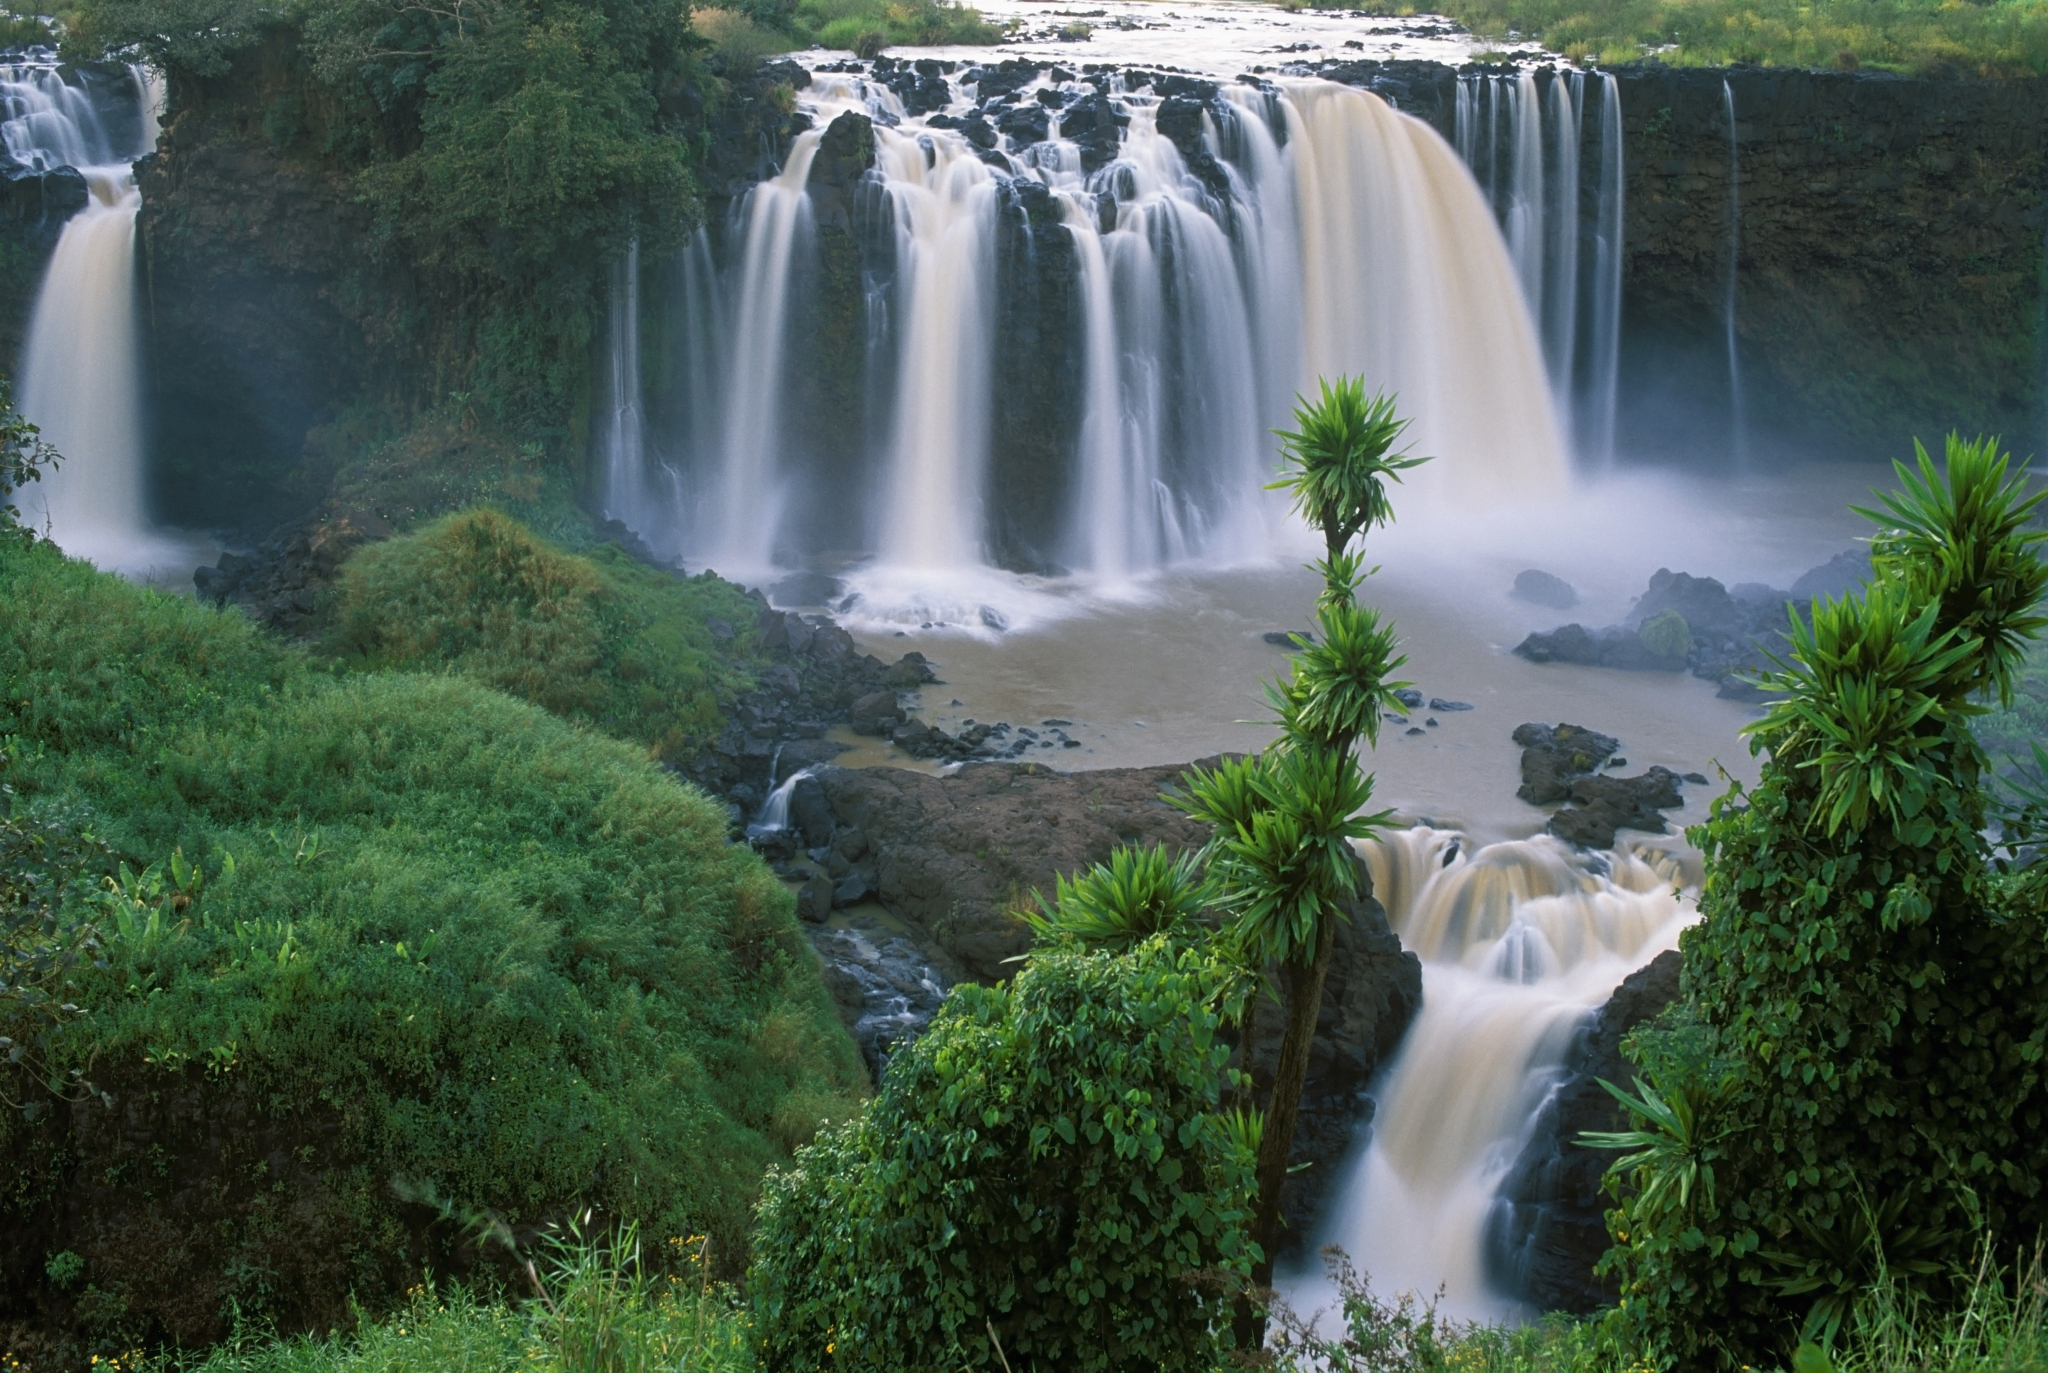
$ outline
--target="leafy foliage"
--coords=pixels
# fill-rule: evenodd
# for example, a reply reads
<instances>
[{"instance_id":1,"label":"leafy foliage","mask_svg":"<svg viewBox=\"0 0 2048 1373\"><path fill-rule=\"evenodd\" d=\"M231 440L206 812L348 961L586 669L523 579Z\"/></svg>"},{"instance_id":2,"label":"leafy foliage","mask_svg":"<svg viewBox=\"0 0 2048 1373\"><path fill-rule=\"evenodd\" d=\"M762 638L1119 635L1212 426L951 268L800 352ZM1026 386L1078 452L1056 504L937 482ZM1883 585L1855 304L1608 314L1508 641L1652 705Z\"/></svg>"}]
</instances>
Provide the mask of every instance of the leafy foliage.
<instances>
[{"instance_id":1,"label":"leafy foliage","mask_svg":"<svg viewBox=\"0 0 2048 1373\"><path fill-rule=\"evenodd\" d=\"M1041 947L1008 987L960 986L926 1033L893 1061L879 1095L857 1119L824 1134L766 1186L750 1281L767 1369L953 1370L997 1367L1087 1370L1212 1367L1232 1280L1242 1282L1253 1256L1246 1234L1254 1160L1220 1108L1229 1049L1217 1033L1246 993L1242 971L1157 937L1119 954Z\"/></svg>"},{"instance_id":2,"label":"leafy foliage","mask_svg":"<svg viewBox=\"0 0 2048 1373\"><path fill-rule=\"evenodd\" d=\"M359 1312L353 1331L273 1341L251 1332L193 1361L165 1362L188 1373L442 1373L454 1369L493 1373L645 1373L680 1369L692 1373L745 1373L755 1367L751 1327L731 1288L712 1280L701 1236L670 1236L658 1256L643 1253L637 1232L628 1226L613 1234L587 1237L577 1228L552 1232L541 1243L542 1254L529 1271L533 1295L523 1302L487 1300L469 1289L423 1282L408 1291L406 1303L380 1321Z\"/></svg>"},{"instance_id":3,"label":"leafy foliage","mask_svg":"<svg viewBox=\"0 0 2048 1373\"><path fill-rule=\"evenodd\" d=\"M1190 933L1212 904L1209 887L1196 854L1170 855L1163 846L1117 848L1106 861L1073 878L1058 876L1052 902L1034 893L1038 910L1024 912L1024 918L1041 940L1072 939L1088 947L1119 952L1158 935L1176 936Z\"/></svg>"},{"instance_id":4,"label":"leafy foliage","mask_svg":"<svg viewBox=\"0 0 2048 1373\"><path fill-rule=\"evenodd\" d=\"M339 1246L391 1242L389 1179L413 1178L519 1223L549 1219L578 1202L642 1218L665 1234L712 1233L723 1253L741 1255L749 1204L761 1171L853 1103L863 1078L851 1043L834 1021L783 890L751 852L726 844L720 808L622 746L468 681L400 672L333 677L269 642L247 621L132 587L42 547L0 546L0 729L21 803L47 815L81 813L118 856L173 855L163 866L114 875L128 915L105 945L106 969L77 977L92 1012L52 1045L58 1070L83 1067L129 1091L195 1084L332 1126L342 1154L336 1185L355 1189L359 1228L330 1238ZM0 1155L26 1159L33 1125L0 1123ZM361 1272L422 1259L402 1243Z\"/></svg>"},{"instance_id":5,"label":"leafy foliage","mask_svg":"<svg viewBox=\"0 0 2048 1373\"><path fill-rule=\"evenodd\" d=\"M2048 907L2040 868L1990 862L1983 755L1966 722L2010 670L2047 579L2019 518L2032 503L1991 444L1950 442L1945 475L1923 462L1879 512L1877 576L1865 597L1817 607L1811 624L1795 625L1794 664L1778 679L1791 697L1752 728L1753 746L1769 754L1757 787L1721 798L1693 836L1709 856L1700 923L1686 934L1683 1002L1636 1047L1673 1065L1655 1104L1643 1096L1630 1110L1649 1131L1676 1096L1710 1092L1716 1117L1742 1126L1723 1140L1629 1159L1630 1191L1611 1217L1625 1306L1658 1357L1731 1366L1779 1358L1798 1338L1852 1327L1864 1292L1877 1277L1937 1300L1954 1294L1977 1228L2018 1240L2048 1223L2048 1082ZM1674 1208L1669 1201L1692 1157L1713 1164L1715 1187Z\"/></svg>"},{"instance_id":6,"label":"leafy foliage","mask_svg":"<svg viewBox=\"0 0 2048 1373\"><path fill-rule=\"evenodd\" d=\"M657 756L674 757L703 745L722 725L717 700L746 691L755 607L737 587L708 574L684 581L634 563L613 545L573 555L486 508L452 515L414 534L365 547L346 566L340 583L333 646L350 664L411 669L447 669L650 747ZM721 645L712 622L723 622L734 637Z\"/></svg>"},{"instance_id":7,"label":"leafy foliage","mask_svg":"<svg viewBox=\"0 0 2048 1373\"><path fill-rule=\"evenodd\" d=\"M1394 397L1381 394L1366 398L1363 377L1343 377L1334 382L1321 380L1317 402L1298 401L1295 413L1296 430L1279 433L1289 468L1283 477L1266 488L1289 492L1295 510L1323 535L1333 556L1366 531L1393 520L1385 483L1399 480L1399 474L1430 459L1393 452L1393 446L1410 422L1396 417Z\"/></svg>"},{"instance_id":8,"label":"leafy foliage","mask_svg":"<svg viewBox=\"0 0 2048 1373\"><path fill-rule=\"evenodd\" d=\"M25 419L13 404L10 381L0 376L0 503L0 530L13 525L20 519L20 511L8 500L29 483L40 481L44 471L54 469L62 459L41 437L39 428Z\"/></svg>"},{"instance_id":9,"label":"leafy foliage","mask_svg":"<svg viewBox=\"0 0 2048 1373\"><path fill-rule=\"evenodd\" d=\"M209 81L213 95L273 101L276 76L243 80L262 57L281 62L304 120L294 120L286 151L319 162L347 183L374 216L373 269L350 289L381 354L405 358L387 387L417 409L459 392L492 423L561 452L573 448L607 265L637 240L653 255L681 242L700 218L688 140L701 132L703 99L687 100L704 44L688 27L686 7L655 0L456 0L430 5L401 0L79 0L71 49L83 56L138 49L170 77L174 108Z\"/></svg>"}]
</instances>

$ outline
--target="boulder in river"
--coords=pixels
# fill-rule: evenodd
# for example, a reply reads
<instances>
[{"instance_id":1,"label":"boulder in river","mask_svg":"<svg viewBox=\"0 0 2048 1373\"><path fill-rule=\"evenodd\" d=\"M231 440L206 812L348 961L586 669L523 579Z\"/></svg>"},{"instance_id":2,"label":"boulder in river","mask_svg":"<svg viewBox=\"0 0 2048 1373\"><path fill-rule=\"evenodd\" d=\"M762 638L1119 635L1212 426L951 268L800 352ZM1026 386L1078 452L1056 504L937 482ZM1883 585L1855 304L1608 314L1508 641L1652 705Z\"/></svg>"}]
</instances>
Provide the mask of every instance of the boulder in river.
<instances>
[{"instance_id":1,"label":"boulder in river","mask_svg":"<svg viewBox=\"0 0 2048 1373\"><path fill-rule=\"evenodd\" d=\"M1554 575L1537 569L1527 569L1516 576L1511 594L1517 599L1556 610L1569 610L1578 604L1579 597L1576 591L1569 583Z\"/></svg>"}]
</instances>

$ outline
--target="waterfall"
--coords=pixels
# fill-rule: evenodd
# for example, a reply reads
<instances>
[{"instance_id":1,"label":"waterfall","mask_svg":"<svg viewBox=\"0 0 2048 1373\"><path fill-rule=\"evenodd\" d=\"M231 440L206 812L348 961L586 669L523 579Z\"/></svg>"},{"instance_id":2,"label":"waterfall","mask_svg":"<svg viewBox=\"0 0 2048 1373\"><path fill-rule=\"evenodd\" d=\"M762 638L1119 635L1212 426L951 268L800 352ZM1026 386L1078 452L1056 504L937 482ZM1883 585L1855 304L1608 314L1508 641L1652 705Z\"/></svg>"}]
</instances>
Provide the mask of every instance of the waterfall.
<instances>
[{"instance_id":1,"label":"waterfall","mask_svg":"<svg viewBox=\"0 0 2048 1373\"><path fill-rule=\"evenodd\" d=\"M1582 141L1579 89L1582 77L1577 72L1555 76L1549 84L1550 172L1545 189L1549 200L1547 248L1542 305L1545 356L1561 415L1570 415L1579 304L1578 283L1580 198L1579 193L1580 146Z\"/></svg>"},{"instance_id":2,"label":"waterfall","mask_svg":"<svg viewBox=\"0 0 2048 1373\"><path fill-rule=\"evenodd\" d=\"M981 563L980 525L988 441L987 418L993 326L994 260L992 245L997 199L993 174L964 139L931 140L885 137L877 148L897 227L896 258L905 281L903 355L878 549L885 564L922 571L958 570Z\"/></svg>"},{"instance_id":3,"label":"waterfall","mask_svg":"<svg viewBox=\"0 0 2048 1373\"><path fill-rule=\"evenodd\" d=\"M1546 202L1542 134L1542 102L1534 71L1522 71L1508 93L1508 119L1512 141L1510 190L1505 225L1509 247L1531 312L1541 317L1544 298L1543 270L1546 261L1544 211Z\"/></svg>"},{"instance_id":4,"label":"waterfall","mask_svg":"<svg viewBox=\"0 0 2048 1373\"><path fill-rule=\"evenodd\" d=\"M976 68L950 78L947 108L913 116L884 81L820 73L803 96L811 119L780 174L753 187L722 233L696 239L677 265L661 334L669 366L636 463L647 473L668 453L674 482L642 481L657 506L636 518L644 536L672 528L683 553L731 572L759 571L826 550L869 616L896 622L1000 626L1004 567L1065 569L1106 590L1192 559L1211 566L1273 556L1283 507L1261 490L1275 463L1271 433L1317 376L1353 373L1398 395L1417 450L1440 458L1409 476L1410 501L1504 502L1562 481L1565 453L1539 329L1489 205L1454 148L1430 128L1365 92L1314 79L1210 87L1168 96L1112 78L1037 77L1025 89L980 91ZM872 120L874 166L849 185L840 153L812 180L822 130L850 110ZM805 407L848 372L865 379L864 415L816 414ZM809 310L812 279L867 313L855 329ZM1542 221L1544 145L1534 83L1529 205ZM822 506L811 485L823 479L841 494ZM1535 273L1552 250L1537 225Z\"/></svg>"},{"instance_id":5,"label":"waterfall","mask_svg":"<svg viewBox=\"0 0 2048 1373\"><path fill-rule=\"evenodd\" d=\"M1325 1240L1342 1246L1383 1293L1446 1291L1446 1313L1492 1320L1515 1312L1515 1297L1492 1286L1488 1271L1488 1228L1499 1190L1546 1095L1554 1088L1577 1030L1629 973L1676 944L1679 933L1696 915L1694 886L1676 858L1652 847L1588 855L1547 837L1497 844L1468 855L1461 834L1418 827L1361 845L1392 926L1424 963L1424 1003L1380 1089L1371 1140L1346 1179ZM1325 1294L1312 1291L1295 1304L1306 1309Z\"/></svg>"},{"instance_id":6,"label":"waterfall","mask_svg":"<svg viewBox=\"0 0 2048 1373\"><path fill-rule=\"evenodd\" d=\"M730 575L752 574L771 566L777 511L782 498L780 451L792 257L811 216L805 186L820 136L815 130L799 135L782 173L753 187L744 205L744 250L732 348L717 500L703 507L711 522L697 529L697 544Z\"/></svg>"},{"instance_id":7,"label":"waterfall","mask_svg":"<svg viewBox=\"0 0 2048 1373\"><path fill-rule=\"evenodd\" d=\"M1483 186L1502 228L1525 297L1538 324L1546 367L1559 415L1571 419L1577 453L1597 469L1612 464L1620 331L1624 170L1619 84L1612 74L1570 71L1502 76L1460 76L1454 106L1454 141L1460 157ZM1599 101L1597 180L1587 197L1582 177L1593 98Z\"/></svg>"},{"instance_id":8,"label":"waterfall","mask_svg":"<svg viewBox=\"0 0 2048 1373\"><path fill-rule=\"evenodd\" d=\"M65 224L39 290L26 339L21 369L20 408L64 458L60 466L21 494L24 520L47 529L66 551L111 566L132 566L151 551L141 394L142 369L135 292L135 222L141 199L128 163L151 149L156 134L161 82L138 67L128 70L126 89L97 91L65 80L51 63L0 66L0 140L15 163L34 168L74 167L86 179L88 202ZM135 100L132 119L123 106Z\"/></svg>"},{"instance_id":9,"label":"waterfall","mask_svg":"<svg viewBox=\"0 0 2048 1373\"><path fill-rule=\"evenodd\" d=\"M641 528L653 525L646 509L648 498L640 367L640 248L636 240L610 270L606 331L604 408L601 415L600 448L602 457L601 506L607 516Z\"/></svg>"},{"instance_id":10,"label":"waterfall","mask_svg":"<svg viewBox=\"0 0 2048 1373\"><path fill-rule=\"evenodd\" d=\"M1738 470L1745 468L1748 460L1745 400L1740 371L1736 324L1738 274L1740 251L1740 182L1738 140L1735 103L1731 84L1724 77L1723 88L1728 137L1729 170L1728 189L1728 248L1724 316L1731 413L1731 456Z\"/></svg>"},{"instance_id":11,"label":"waterfall","mask_svg":"<svg viewBox=\"0 0 2048 1373\"><path fill-rule=\"evenodd\" d=\"M1614 457L1623 272L1624 170L1619 82L1612 74L1601 74L1600 149L1599 177L1595 227L1589 382L1587 395L1584 451L1601 468L1611 467Z\"/></svg>"},{"instance_id":12,"label":"waterfall","mask_svg":"<svg viewBox=\"0 0 2048 1373\"><path fill-rule=\"evenodd\" d=\"M772 789L755 820L747 826L748 838L756 838L789 828L789 809L794 790L801 781L813 775L812 769L800 769Z\"/></svg>"}]
</instances>

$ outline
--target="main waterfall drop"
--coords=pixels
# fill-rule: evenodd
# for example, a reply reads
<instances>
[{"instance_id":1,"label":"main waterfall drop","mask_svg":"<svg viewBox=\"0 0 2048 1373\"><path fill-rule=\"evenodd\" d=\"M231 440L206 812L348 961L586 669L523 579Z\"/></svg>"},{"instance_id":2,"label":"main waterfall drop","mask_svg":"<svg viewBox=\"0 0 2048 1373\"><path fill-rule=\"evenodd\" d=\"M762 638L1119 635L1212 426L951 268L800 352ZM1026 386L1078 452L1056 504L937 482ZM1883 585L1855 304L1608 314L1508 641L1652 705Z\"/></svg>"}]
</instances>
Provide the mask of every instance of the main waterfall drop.
<instances>
[{"instance_id":1,"label":"main waterfall drop","mask_svg":"<svg viewBox=\"0 0 2048 1373\"><path fill-rule=\"evenodd\" d=\"M1568 465L1539 335L1487 200L1452 147L1432 129L1368 93L1313 78L1256 84L983 68L947 75L929 62L880 72L817 74L803 97L813 120L784 163L668 269L660 302L669 366L650 375L638 491L671 493L662 508L627 517L653 544L736 575L821 565L851 580L869 617L976 626L1004 621L987 597L1007 573L1076 577L1107 589L1171 564L1229 565L1274 554L1283 511L1260 487L1272 471L1272 432L1316 377L1355 374L1398 395L1415 449L1439 460L1408 475L1404 500L1449 508L1511 502L1559 488Z\"/></svg>"},{"instance_id":2,"label":"main waterfall drop","mask_svg":"<svg viewBox=\"0 0 2048 1373\"><path fill-rule=\"evenodd\" d=\"M48 531L66 551L111 567L142 566L151 559L141 394L142 373L134 278L135 224L140 198L129 163L155 145L162 87L147 71L133 69L128 89L98 91L66 81L51 64L0 67L0 95L7 119L0 132L15 163L34 168L74 167L85 181L87 201L64 226L40 288L21 363L20 407L63 458L56 470L19 494L24 520Z\"/></svg>"}]
</instances>

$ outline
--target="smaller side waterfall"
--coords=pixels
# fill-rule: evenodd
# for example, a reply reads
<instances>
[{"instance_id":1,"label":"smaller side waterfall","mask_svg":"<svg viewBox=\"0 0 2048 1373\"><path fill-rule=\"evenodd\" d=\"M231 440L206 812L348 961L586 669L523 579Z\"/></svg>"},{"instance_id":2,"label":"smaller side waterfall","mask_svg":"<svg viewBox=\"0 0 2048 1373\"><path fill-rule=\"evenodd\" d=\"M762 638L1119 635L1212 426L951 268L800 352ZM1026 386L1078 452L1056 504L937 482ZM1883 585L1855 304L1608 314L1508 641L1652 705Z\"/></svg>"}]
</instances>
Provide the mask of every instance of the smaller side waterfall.
<instances>
[{"instance_id":1,"label":"smaller side waterfall","mask_svg":"<svg viewBox=\"0 0 2048 1373\"><path fill-rule=\"evenodd\" d=\"M1622 294L1625 172L1619 82L1613 75L1602 73L1600 77L1600 159L1595 231L1589 381L1585 411L1583 451L1601 468L1611 467L1614 455Z\"/></svg>"},{"instance_id":2,"label":"smaller side waterfall","mask_svg":"<svg viewBox=\"0 0 2048 1373\"><path fill-rule=\"evenodd\" d=\"M66 77L52 59L0 66L0 142L13 162L32 169L75 168L86 183L87 202L64 226L36 297L21 364L20 408L63 458L58 468L21 494L24 519L49 531L66 551L110 567L132 566L152 556L145 460L140 343L135 294L135 222L141 199L128 163L155 145L162 94L162 81L138 66L119 76L88 68Z\"/></svg>"},{"instance_id":3,"label":"smaller side waterfall","mask_svg":"<svg viewBox=\"0 0 2048 1373\"><path fill-rule=\"evenodd\" d=\"M1459 77L1454 108L1454 144L1492 204L1541 339L1544 359L1561 420L1569 424L1579 458L1596 469L1612 464L1622 298L1624 158L1619 86L1612 73L1526 70L1512 76ZM1590 169L1598 178L1589 184L1583 174Z\"/></svg>"},{"instance_id":4,"label":"smaller side waterfall","mask_svg":"<svg viewBox=\"0 0 2048 1373\"><path fill-rule=\"evenodd\" d=\"M1514 1313L1514 1299L1490 1287L1487 1268L1487 1228L1500 1188L1546 1095L1555 1086L1576 1030L1629 973L1669 947L1695 915L1693 883L1677 857L1650 847L1589 856L1547 837L1493 845L1468 856L1462 835L1419 827L1362 845L1379 896L1404 944L1424 961L1424 1006L1379 1090L1374 1137L1352 1167L1325 1240L1340 1245L1384 1293L1446 1291L1446 1313L1484 1320ZM1307 1311L1328 1296L1312 1288L1290 1299Z\"/></svg>"},{"instance_id":5,"label":"smaller side waterfall","mask_svg":"<svg viewBox=\"0 0 2048 1373\"><path fill-rule=\"evenodd\" d=\"M814 774L811 769L799 769L772 789L755 820L747 825L748 838L757 838L789 829L789 811L793 792L799 783Z\"/></svg>"},{"instance_id":6,"label":"smaller side waterfall","mask_svg":"<svg viewBox=\"0 0 2048 1373\"><path fill-rule=\"evenodd\" d=\"M1723 88L1728 135L1729 176L1728 185L1728 247L1724 315L1731 412L1731 454L1737 470L1745 469L1748 460L1745 400L1740 368L1736 322L1741 219L1738 135L1735 101L1730 83L1724 77Z\"/></svg>"},{"instance_id":7,"label":"smaller side waterfall","mask_svg":"<svg viewBox=\"0 0 2048 1373\"><path fill-rule=\"evenodd\" d=\"M109 565L125 562L148 529L140 391L141 372L133 277L135 221L141 198L125 167L95 167L86 174L92 200L65 226L38 297L24 350L21 407L64 461L23 494L24 521L50 530L67 552Z\"/></svg>"},{"instance_id":8,"label":"smaller side waterfall","mask_svg":"<svg viewBox=\"0 0 2048 1373\"><path fill-rule=\"evenodd\" d=\"M600 443L602 507L607 516L639 528L648 527L647 478L640 369L640 251L637 240L611 268L607 313L605 393Z\"/></svg>"},{"instance_id":9,"label":"smaller side waterfall","mask_svg":"<svg viewBox=\"0 0 2048 1373\"><path fill-rule=\"evenodd\" d=\"M791 301L791 259L812 218L805 187L821 134L814 129L798 136L782 173L749 191L743 216L747 225L729 373L728 419L723 431L718 499L703 508L710 523L700 530L699 542L716 564L734 575L758 572L771 566L776 515L782 500L780 462L786 339Z\"/></svg>"}]
</instances>

